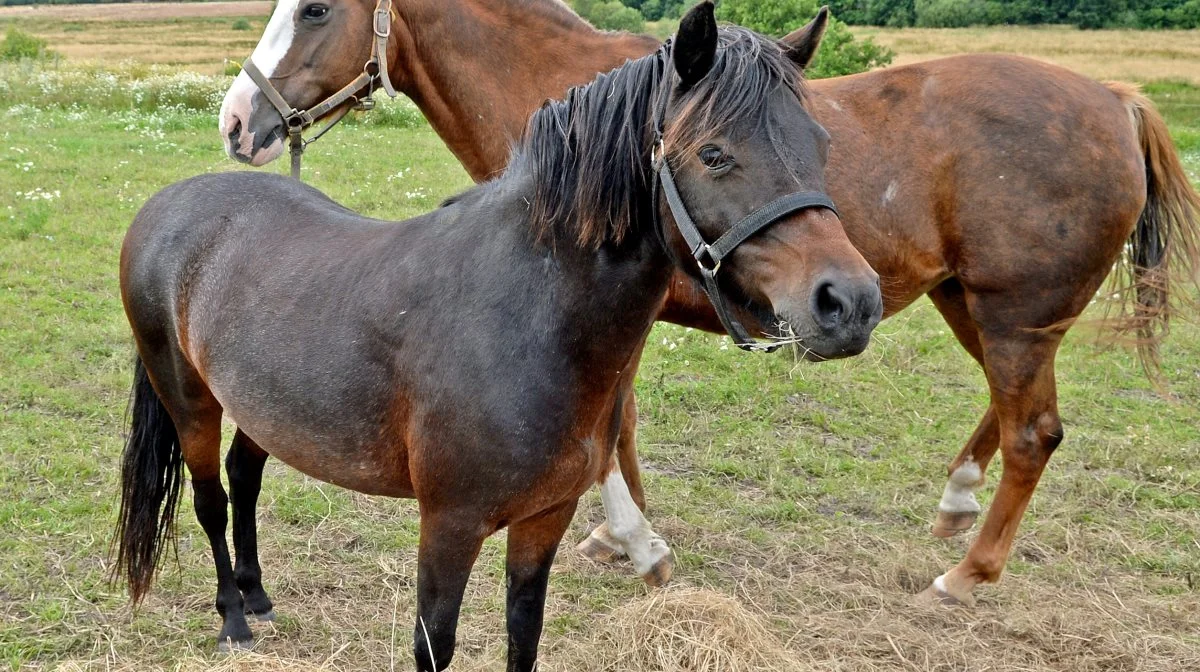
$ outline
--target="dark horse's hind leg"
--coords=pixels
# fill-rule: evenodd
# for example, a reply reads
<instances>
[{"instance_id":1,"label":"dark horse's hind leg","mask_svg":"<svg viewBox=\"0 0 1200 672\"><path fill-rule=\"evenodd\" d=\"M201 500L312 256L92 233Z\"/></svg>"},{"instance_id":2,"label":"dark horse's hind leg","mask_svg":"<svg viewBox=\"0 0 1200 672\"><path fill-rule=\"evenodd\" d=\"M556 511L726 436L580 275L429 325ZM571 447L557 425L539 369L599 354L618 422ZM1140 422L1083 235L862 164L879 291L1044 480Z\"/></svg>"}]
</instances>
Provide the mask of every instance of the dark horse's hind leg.
<instances>
[{"instance_id":1,"label":"dark horse's hind leg","mask_svg":"<svg viewBox=\"0 0 1200 672\"><path fill-rule=\"evenodd\" d=\"M508 532L506 569L507 577L508 672L529 672L536 668L537 650L543 626L544 608L549 575L557 548L575 512L577 500L573 500L534 518L521 521L511 525Z\"/></svg>"},{"instance_id":2,"label":"dark horse's hind leg","mask_svg":"<svg viewBox=\"0 0 1200 672\"><path fill-rule=\"evenodd\" d=\"M990 404L977 428L958 455L948 466L948 480L931 529L932 534L939 537L949 537L970 529L974 524L981 510L974 493L984 484L987 467L999 447L999 429L995 408ZM960 343L985 370L984 355L977 326L969 314L962 285L956 278L950 278L931 290L928 295L951 329Z\"/></svg>"},{"instance_id":3,"label":"dark horse's hind leg","mask_svg":"<svg viewBox=\"0 0 1200 672\"><path fill-rule=\"evenodd\" d=\"M245 616L242 595L236 583L225 535L228 519L228 499L220 480L221 459L220 454L222 409L198 374L177 351L160 349L144 342L139 342L139 350L156 390L175 423L182 457L192 480L195 514L210 543L217 579L217 592L215 606L223 621L217 640L219 650L250 647L253 643L253 635Z\"/></svg>"},{"instance_id":4,"label":"dark horse's hind leg","mask_svg":"<svg viewBox=\"0 0 1200 672\"><path fill-rule=\"evenodd\" d=\"M236 559L234 569L235 581L243 596L245 613L254 615L260 620L274 620L273 605L262 585L257 546L256 507L261 485L263 471L268 455L239 429L235 434L225 462L232 505L232 532Z\"/></svg>"}]
</instances>

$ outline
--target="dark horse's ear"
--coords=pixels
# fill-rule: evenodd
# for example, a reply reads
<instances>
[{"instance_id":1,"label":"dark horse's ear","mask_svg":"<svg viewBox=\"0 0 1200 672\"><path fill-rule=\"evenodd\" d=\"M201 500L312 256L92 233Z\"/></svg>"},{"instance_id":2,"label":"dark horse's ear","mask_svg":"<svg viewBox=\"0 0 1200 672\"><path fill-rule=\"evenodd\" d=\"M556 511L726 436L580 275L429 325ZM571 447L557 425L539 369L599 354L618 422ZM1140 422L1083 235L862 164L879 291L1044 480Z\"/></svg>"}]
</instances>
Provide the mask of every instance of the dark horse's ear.
<instances>
[{"instance_id":1,"label":"dark horse's ear","mask_svg":"<svg viewBox=\"0 0 1200 672\"><path fill-rule=\"evenodd\" d=\"M780 42L786 47L789 57L802 69L807 68L818 49L824 32L828 24L829 12L828 6L822 6L813 20L804 26L783 37Z\"/></svg>"},{"instance_id":2,"label":"dark horse's ear","mask_svg":"<svg viewBox=\"0 0 1200 672\"><path fill-rule=\"evenodd\" d=\"M673 58L675 68L681 80L681 86L685 89L689 88L699 81L708 73L714 61L718 38L713 2L705 0L689 11L681 20L674 43Z\"/></svg>"}]
</instances>

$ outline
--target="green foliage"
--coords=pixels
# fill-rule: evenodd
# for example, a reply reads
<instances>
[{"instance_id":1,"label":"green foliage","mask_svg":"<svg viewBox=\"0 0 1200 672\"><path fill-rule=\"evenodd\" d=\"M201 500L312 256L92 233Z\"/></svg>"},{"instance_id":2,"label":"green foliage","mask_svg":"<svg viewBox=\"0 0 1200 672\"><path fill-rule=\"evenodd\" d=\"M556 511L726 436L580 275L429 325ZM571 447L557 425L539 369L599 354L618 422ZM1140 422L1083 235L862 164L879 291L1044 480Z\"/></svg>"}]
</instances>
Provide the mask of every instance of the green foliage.
<instances>
[{"instance_id":1,"label":"green foliage","mask_svg":"<svg viewBox=\"0 0 1200 672\"><path fill-rule=\"evenodd\" d=\"M231 26L233 30L242 31L247 31L252 29L252 25L247 19L243 18L239 18L233 22L232 26Z\"/></svg>"},{"instance_id":2,"label":"green foliage","mask_svg":"<svg viewBox=\"0 0 1200 672\"><path fill-rule=\"evenodd\" d=\"M618 30L632 32L642 32L645 28L645 22L642 14L636 9L624 5L617 0L575 0L573 4L577 13L598 28L605 30Z\"/></svg>"},{"instance_id":3,"label":"green foliage","mask_svg":"<svg viewBox=\"0 0 1200 672\"><path fill-rule=\"evenodd\" d=\"M870 39L858 40L851 33L846 24L831 18L818 52L806 75L811 78L821 78L851 74L886 65L894 58L894 53ZM717 18L738 24L768 35L782 36L803 25L816 15L818 8L816 0L724 0L717 8Z\"/></svg>"},{"instance_id":4,"label":"green foliage","mask_svg":"<svg viewBox=\"0 0 1200 672\"><path fill-rule=\"evenodd\" d=\"M53 57L57 54L47 49L47 41L15 28L10 27L7 31L3 43L0 43L0 61L38 60Z\"/></svg>"},{"instance_id":5,"label":"green foliage","mask_svg":"<svg viewBox=\"0 0 1200 672\"><path fill-rule=\"evenodd\" d=\"M1190 29L1200 27L1200 0L866 0L831 0L830 5L836 15L850 23L893 26L958 27L979 25L1016 24L1023 25L1049 23L1074 25L1086 29L1109 28L1173 28Z\"/></svg>"}]
</instances>

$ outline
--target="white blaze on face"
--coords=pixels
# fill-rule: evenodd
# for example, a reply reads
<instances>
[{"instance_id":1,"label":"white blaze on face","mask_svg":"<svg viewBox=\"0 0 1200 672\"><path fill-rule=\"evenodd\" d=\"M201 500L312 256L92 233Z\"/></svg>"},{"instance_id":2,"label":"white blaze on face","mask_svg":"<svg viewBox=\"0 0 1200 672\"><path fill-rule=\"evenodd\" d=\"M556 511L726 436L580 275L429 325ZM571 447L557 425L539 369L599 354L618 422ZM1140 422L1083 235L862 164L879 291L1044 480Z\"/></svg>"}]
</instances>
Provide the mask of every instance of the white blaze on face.
<instances>
[{"instance_id":1,"label":"white blaze on face","mask_svg":"<svg viewBox=\"0 0 1200 672\"><path fill-rule=\"evenodd\" d=\"M228 151L232 157L235 150L245 156L250 156L254 146L254 135L246 127L251 115L253 95L260 90L245 72L241 72L237 76L223 100L219 120L219 129ZM273 77L276 68L291 47L295 33L295 16L300 0L279 0L259 42L251 56L254 62L266 77ZM243 129L238 137L236 148L228 136L230 131L240 121ZM282 141L277 141L270 147L263 150L274 150L277 144L279 151L263 151L272 158L282 151ZM261 165L256 156L254 165Z\"/></svg>"},{"instance_id":2,"label":"white blaze on face","mask_svg":"<svg viewBox=\"0 0 1200 672\"><path fill-rule=\"evenodd\" d=\"M969 458L951 474L942 498L939 504L939 509L948 513L967 512L979 512L981 508L975 497L974 492L982 483L982 472L978 464L973 459Z\"/></svg>"}]
</instances>

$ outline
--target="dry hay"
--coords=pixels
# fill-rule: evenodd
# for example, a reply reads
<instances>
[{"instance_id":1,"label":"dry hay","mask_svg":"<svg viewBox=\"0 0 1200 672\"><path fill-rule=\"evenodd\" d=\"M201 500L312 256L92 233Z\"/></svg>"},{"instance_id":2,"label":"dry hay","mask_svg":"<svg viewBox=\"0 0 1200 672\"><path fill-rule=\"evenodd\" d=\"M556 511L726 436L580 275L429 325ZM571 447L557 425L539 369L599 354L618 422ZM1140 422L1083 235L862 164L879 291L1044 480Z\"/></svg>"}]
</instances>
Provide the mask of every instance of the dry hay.
<instances>
[{"instance_id":1,"label":"dry hay","mask_svg":"<svg viewBox=\"0 0 1200 672\"><path fill-rule=\"evenodd\" d=\"M669 588L629 602L598 619L590 641L568 643L563 653L555 657L555 669L608 671L629 670L653 670L659 672L779 672L795 670L801 665L783 646L764 615L752 610L735 599L711 590L695 588Z\"/></svg>"}]
</instances>

